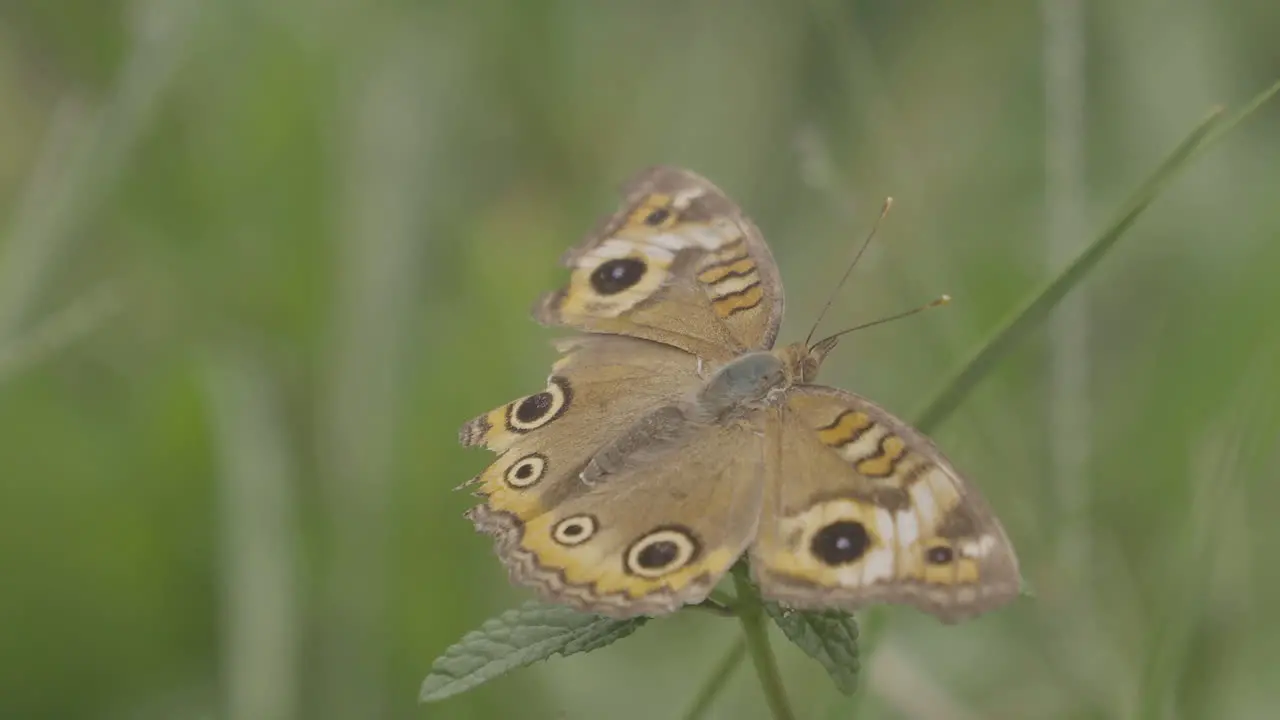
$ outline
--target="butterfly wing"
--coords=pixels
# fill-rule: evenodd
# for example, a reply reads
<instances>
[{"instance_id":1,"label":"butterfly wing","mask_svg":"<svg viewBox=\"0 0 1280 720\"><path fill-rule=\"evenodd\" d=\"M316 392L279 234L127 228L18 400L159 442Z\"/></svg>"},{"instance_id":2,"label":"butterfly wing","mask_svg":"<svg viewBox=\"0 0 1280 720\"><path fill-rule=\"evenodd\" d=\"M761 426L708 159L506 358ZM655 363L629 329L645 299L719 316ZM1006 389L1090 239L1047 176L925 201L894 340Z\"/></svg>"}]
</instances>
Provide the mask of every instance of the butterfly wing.
<instances>
[{"instance_id":1,"label":"butterfly wing","mask_svg":"<svg viewBox=\"0 0 1280 720\"><path fill-rule=\"evenodd\" d=\"M485 502L468 512L477 529L494 537L496 550L514 582L533 588L544 599L615 617L662 613L702 599L744 550L754 534L763 480L759 435L747 428L697 424L686 421L679 407L700 382L696 357L667 345L627 337L589 336L564 344L568 352L554 367L546 390L500 407L465 424L460 434L464 445L486 445L500 456L473 481Z\"/></svg>"},{"instance_id":2,"label":"butterfly wing","mask_svg":"<svg viewBox=\"0 0 1280 720\"><path fill-rule=\"evenodd\" d=\"M772 347L783 314L783 292L778 269L757 228L721 190L697 174L676 168L658 167L641 172L624 187L625 198L620 208L561 260L572 271L568 285L542 298L534 310L535 317L544 324L645 338L672 345L712 361L727 361L745 351Z\"/></svg>"},{"instance_id":3,"label":"butterfly wing","mask_svg":"<svg viewBox=\"0 0 1280 720\"><path fill-rule=\"evenodd\" d=\"M798 607L812 609L836 607L852 610L874 603L907 603L950 622L991 610L1015 597L1021 588L1017 559L1004 530L979 494L928 439L867 399L830 387L803 386L793 389L767 432L768 471L759 534L750 551L752 570L764 596Z\"/></svg>"}]
</instances>

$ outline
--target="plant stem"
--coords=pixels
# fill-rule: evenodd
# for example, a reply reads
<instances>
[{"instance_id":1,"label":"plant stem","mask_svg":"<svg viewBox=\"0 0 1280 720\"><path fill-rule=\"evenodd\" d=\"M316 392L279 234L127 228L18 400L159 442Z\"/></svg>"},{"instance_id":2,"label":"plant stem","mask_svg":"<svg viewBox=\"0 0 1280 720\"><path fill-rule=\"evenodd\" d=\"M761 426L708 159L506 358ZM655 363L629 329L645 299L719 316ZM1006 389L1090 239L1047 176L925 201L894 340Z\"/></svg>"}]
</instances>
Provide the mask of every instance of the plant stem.
<instances>
[{"instance_id":1,"label":"plant stem","mask_svg":"<svg viewBox=\"0 0 1280 720\"><path fill-rule=\"evenodd\" d=\"M688 606L690 609L699 610L712 613L722 617L732 617L736 615L736 611L731 607L708 598L700 603Z\"/></svg>"},{"instance_id":2,"label":"plant stem","mask_svg":"<svg viewBox=\"0 0 1280 720\"><path fill-rule=\"evenodd\" d=\"M737 604L737 599L734 595L719 589L715 589L709 594L708 599L716 602L721 605L731 608L735 608Z\"/></svg>"},{"instance_id":3,"label":"plant stem","mask_svg":"<svg viewBox=\"0 0 1280 720\"><path fill-rule=\"evenodd\" d=\"M770 643L764 610L758 593L744 573L734 571L733 576L738 599L738 616L743 628L745 642L774 720L796 720L792 712Z\"/></svg>"}]
</instances>

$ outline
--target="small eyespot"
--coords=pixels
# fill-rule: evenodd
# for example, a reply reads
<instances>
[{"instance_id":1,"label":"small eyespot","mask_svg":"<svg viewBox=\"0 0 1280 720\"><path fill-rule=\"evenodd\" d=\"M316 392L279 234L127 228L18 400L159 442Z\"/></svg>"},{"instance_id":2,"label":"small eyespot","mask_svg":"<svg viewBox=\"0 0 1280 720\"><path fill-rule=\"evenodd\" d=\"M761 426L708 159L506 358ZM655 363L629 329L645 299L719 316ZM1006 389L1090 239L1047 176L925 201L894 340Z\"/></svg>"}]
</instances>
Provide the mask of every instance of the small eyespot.
<instances>
[{"instance_id":1,"label":"small eyespot","mask_svg":"<svg viewBox=\"0 0 1280 720\"><path fill-rule=\"evenodd\" d=\"M587 541L594 535L597 529L597 522L593 516L586 514L582 514L569 517L556 524L552 531L552 539L563 546L574 546Z\"/></svg>"},{"instance_id":2,"label":"small eyespot","mask_svg":"<svg viewBox=\"0 0 1280 720\"><path fill-rule=\"evenodd\" d=\"M844 565L858 561L866 552L871 544L871 540L863 524L855 521L840 520L824 526L814 534L810 542L810 552L821 562L830 566Z\"/></svg>"},{"instance_id":3,"label":"small eyespot","mask_svg":"<svg viewBox=\"0 0 1280 720\"><path fill-rule=\"evenodd\" d=\"M652 211L645 217L643 221L646 225L653 226L659 226L670 217L670 211L666 208L657 208Z\"/></svg>"},{"instance_id":4,"label":"small eyespot","mask_svg":"<svg viewBox=\"0 0 1280 720\"><path fill-rule=\"evenodd\" d=\"M620 293L636 285L643 277L647 271L647 266L642 259L631 257L608 260L596 268L590 276L590 282L593 289L601 295L612 295Z\"/></svg>"},{"instance_id":5,"label":"small eyespot","mask_svg":"<svg viewBox=\"0 0 1280 720\"><path fill-rule=\"evenodd\" d=\"M935 565L943 565L951 563L954 558L954 551L949 547L944 545L940 545L929 548L926 552L925 557L926 561Z\"/></svg>"},{"instance_id":6,"label":"small eyespot","mask_svg":"<svg viewBox=\"0 0 1280 720\"><path fill-rule=\"evenodd\" d=\"M647 578L654 579L688 566L699 554L699 544L692 532L685 528L674 526L668 526L651 531L634 542L628 550L625 557L625 570L629 573Z\"/></svg>"},{"instance_id":7,"label":"small eyespot","mask_svg":"<svg viewBox=\"0 0 1280 720\"><path fill-rule=\"evenodd\" d=\"M506 416L507 428L513 432L522 433L537 429L557 418L567 409L572 397L571 387L565 378L556 376L551 378L545 391L527 397L508 406Z\"/></svg>"},{"instance_id":8,"label":"small eyespot","mask_svg":"<svg viewBox=\"0 0 1280 720\"><path fill-rule=\"evenodd\" d=\"M504 475L504 480L508 486L519 489L529 487L537 483L545 473L547 465L546 457L538 453L533 453L518 460L507 469Z\"/></svg>"}]
</instances>

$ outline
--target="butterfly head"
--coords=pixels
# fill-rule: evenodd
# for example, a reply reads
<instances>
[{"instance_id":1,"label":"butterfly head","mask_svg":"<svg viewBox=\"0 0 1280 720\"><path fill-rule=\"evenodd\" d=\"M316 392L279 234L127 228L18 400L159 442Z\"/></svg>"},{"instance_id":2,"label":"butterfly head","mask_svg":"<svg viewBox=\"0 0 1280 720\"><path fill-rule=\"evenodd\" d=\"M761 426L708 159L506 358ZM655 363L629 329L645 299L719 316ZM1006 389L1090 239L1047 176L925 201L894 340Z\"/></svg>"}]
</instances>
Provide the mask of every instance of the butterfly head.
<instances>
[{"instance_id":1,"label":"butterfly head","mask_svg":"<svg viewBox=\"0 0 1280 720\"><path fill-rule=\"evenodd\" d=\"M833 336L811 345L801 342L791 344L774 351L784 367L787 379L787 385L811 383L815 381L825 358L838 342L839 338Z\"/></svg>"},{"instance_id":2,"label":"butterfly head","mask_svg":"<svg viewBox=\"0 0 1280 720\"><path fill-rule=\"evenodd\" d=\"M910 316L931 308L947 304L951 299L949 295L944 295L926 304L907 311L862 324L840 331L810 345L807 341L790 345L776 351L791 370L790 375L795 383L811 383L815 381L819 370L825 358L835 347L841 337L856 331L872 327Z\"/></svg>"}]
</instances>

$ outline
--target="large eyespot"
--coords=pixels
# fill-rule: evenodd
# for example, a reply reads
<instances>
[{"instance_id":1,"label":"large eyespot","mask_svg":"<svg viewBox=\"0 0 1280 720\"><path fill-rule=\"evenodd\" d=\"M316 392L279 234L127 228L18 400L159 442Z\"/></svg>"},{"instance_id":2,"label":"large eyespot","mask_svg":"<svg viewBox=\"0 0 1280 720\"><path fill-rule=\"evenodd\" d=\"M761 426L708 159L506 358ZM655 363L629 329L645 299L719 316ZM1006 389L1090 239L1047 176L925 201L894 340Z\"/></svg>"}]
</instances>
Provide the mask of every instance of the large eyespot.
<instances>
[{"instance_id":1,"label":"large eyespot","mask_svg":"<svg viewBox=\"0 0 1280 720\"><path fill-rule=\"evenodd\" d=\"M586 514L580 514L565 519L556 524L552 530L552 537L557 543L567 546L574 546L587 541L594 535L597 529L597 522L593 516Z\"/></svg>"},{"instance_id":2,"label":"large eyespot","mask_svg":"<svg viewBox=\"0 0 1280 720\"><path fill-rule=\"evenodd\" d=\"M513 432L520 433L528 432L543 426L560 416L569 406L572 396L571 386L565 378L556 376L551 378L545 391L527 397L508 406L506 414L507 428Z\"/></svg>"},{"instance_id":3,"label":"large eyespot","mask_svg":"<svg viewBox=\"0 0 1280 720\"><path fill-rule=\"evenodd\" d=\"M945 565L951 563L954 559L954 551L949 546L943 545L937 545L928 549L925 554L926 561L934 565Z\"/></svg>"},{"instance_id":4,"label":"large eyespot","mask_svg":"<svg viewBox=\"0 0 1280 720\"><path fill-rule=\"evenodd\" d=\"M504 480L509 487L520 489L530 487L539 481L545 473L547 465L546 457L538 453L534 453L519 459L508 468L504 475Z\"/></svg>"},{"instance_id":5,"label":"large eyespot","mask_svg":"<svg viewBox=\"0 0 1280 720\"><path fill-rule=\"evenodd\" d=\"M647 214L643 221L646 225L653 226L659 226L670 217L670 212L666 207L661 207L653 210Z\"/></svg>"},{"instance_id":6,"label":"large eyespot","mask_svg":"<svg viewBox=\"0 0 1280 720\"><path fill-rule=\"evenodd\" d=\"M636 285L643 277L648 269L644 260L633 257L610 259L597 267L590 276L590 283L594 290L601 295L612 295L620 293Z\"/></svg>"},{"instance_id":7,"label":"large eyespot","mask_svg":"<svg viewBox=\"0 0 1280 720\"><path fill-rule=\"evenodd\" d=\"M834 566L852 563L860 559L870 546L871 540L863 524L855 521L847 520L840 520L827 525L816 532L810 542L810 551L818 560L827 565Z\"/></svg>"},{"instance_id":8,"label":"large eyespot","mask_svg":"<svg viewBox=\"0 0 1280 720\"><path fill-rule=\"evenodd\" d=\"M629 573L647 578L657 578L687 566L696 558L700 550L698 541L690 530L677 526L668 526L650 532L635 541L628 549L625 556L625 570Z\"/></svg>"}]
</instances>

